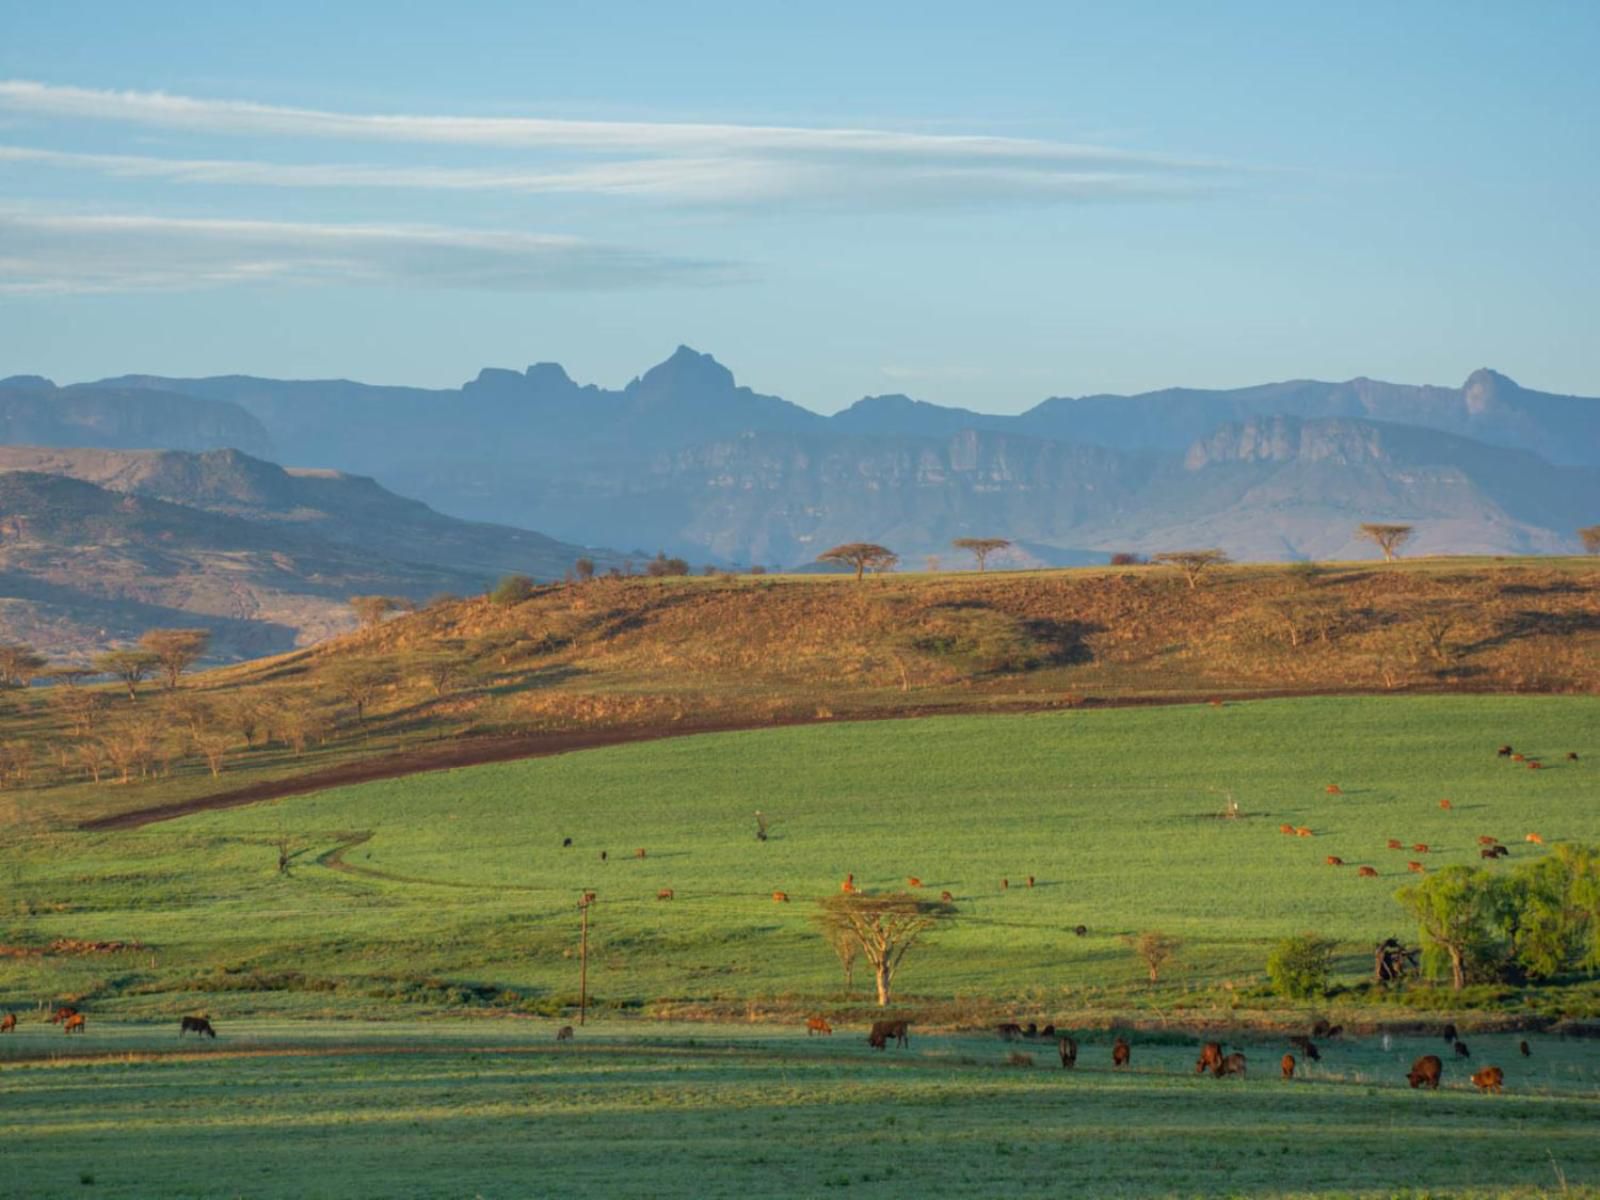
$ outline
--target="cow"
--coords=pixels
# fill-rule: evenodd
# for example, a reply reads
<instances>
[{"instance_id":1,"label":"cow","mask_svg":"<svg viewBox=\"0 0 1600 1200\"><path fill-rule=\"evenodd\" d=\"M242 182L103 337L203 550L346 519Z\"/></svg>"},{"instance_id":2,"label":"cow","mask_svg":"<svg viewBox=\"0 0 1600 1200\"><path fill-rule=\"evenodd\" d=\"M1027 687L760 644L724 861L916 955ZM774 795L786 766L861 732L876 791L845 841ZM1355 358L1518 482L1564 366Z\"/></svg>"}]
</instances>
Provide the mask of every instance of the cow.
<instances>
[{"instance_id":1,"label":"cow","mask_svg":"<svg viewBox=\"0 0 1600 1200\"><path fill-rule=\"evenodd\" d=\"M1286 835L1293 835L1295 831L1295 827L1287 823L1279 825L1279 833Z\"/></svg>"},{"instance_id":2,"label":"cow","mask_svg":"<svg viewBox=\"0 0 1600 1200\"><path fill-rule=\"evenodd\" d=\"M216 1033L207 1017L183 1016L180 1023L180 1039L186 1033L192 1032L198 1035L208 1036L215 1040Z\"/></svg>"},{"instance_id":3,"label":"cow","mask_svg":"<svg viewBox=\"0 0 1600 1200\"><path fill-rule=\"evenodd\" d=\"M1015 1041L1022 1037L1022 1030L1021 1025L1014 1023L1004 1023L996 1026L996 1032L1002 1041Z\"/></svg>"},{"instance_id":4,"label":"cow","mask_svg":"<svg viewBox=\"0 0 1600 1200\"><path fill-rule=\"evenodd\" d=\"M1449 1023L1444 1026L1442 1033L1443 1040L1447 1043L1453 1043L1458 1040L1459 1035L1457 1027L1453 1023Z\"/></svg>"},{"instance_id":5,"label":"cow","mask_svg":"<svg viewBox=\"0 0 1600 1200\"><path fill-rule=\"evenodd\" d=\"M1053 1024L1046 1024L1039 1032L1038 1036L1043 1039L1053 1039L1056 1035L1056 1028Z\"/></svg>"},{"instance_id":6,"label":"cow","mask_svg":"<svg viewBox=\"0 0 1600 1200\"><path fill-rule=\"evenodd\" d=\"M1342 795L1342 789L1337 784L1330 784L1325 789L1326 794L1331 795Z\"/></svg>"},{"instance_id":7,"label":"cow","mask_svg":"<svg viewBox=\"0 0 1600 1200\"><path fill-rule=\"evenodd\" d=\"M663 888L658 891L657 897L658 901L672 901L675 897L674 888Z\"/></svg>"},{"instance_id":8,"label":"cow","mask_svg":"<svg viewBox=\"0 0 1600 1200\"><path fill-rule=\"evenodd\" d=\"M1525 841L1530 844L1543 845L1545 840L1537 833L1528 833L1525 837Z\"/></svg>"},{"instance_id":9,"label":"cow","mask_svg":"<svg viewBox=\"0 0 1600 1200\"><path fill-rule=\"evenodd\" d=\"M557 1031L556 1038L557 1043L574 1040L574 1028L570 1025L564 1025Z\"/></svg>"},{"instance_id":10,"label":"cow","mask_svg":"<svg viewBox=\"0 0 1600 1200\"><path fill-rule=\"evenodd\" d=\"M1240 1052L1235 1052L1228 1055L1215 1065L1212 1072L1214 1077L1219 1078L1235 1075L1246 1077L1246 1055Z\"/></svg>"},{"instance_id":11,"label":"cow","mask_svg":"<svg viewBox=\"0 0 1600 1200\"><path fill-rule=\"evenodd\" d=\"M1502 744L1497 751L1498 756L1507 758L1511 757L1514 752L1513 747L1508 744Z\"/></svg>"},{"instance_id":12,"label":"cow","mask_svg":"<svg viewBox=\"0 0 1600 1200\"><path fill-rule=\"evenodd\" d=\"M1131 1060L1131 1048L1126 1039L1119 1035L1114 1042L1112 1052L1113 1066L1117 1068L1128 1066Z\"/></svg>"},{"instance_id":13,"label":"cow","mask_svg":"<svg viewBox=\"0 0 1600 1200\"><path fill-rule=\"evenodd\" d=\"M1403 849L1403 844L1399 839L1389 838L1386 844L1388 849L1393 850L1399 850Z\"/></svg>"},{"instance_id":14,"label":"cow","mask_svg":"<svg viewBox=\"0 0 1600 1200\"><path fill-rule=\"evenodd\" d=\"M884 1051L890 1038L894 1038L897 1047L908 1047L909 1043L908 1033L909 1021L904 1019L882 1020L873 1022L868 1040L870 1047Z\"/></svg>"},{"instance_id":15,"label":"cow","mask_svg":"<svg viewBox=\"0 0 1600 1200\"><path fill-rule=\"evenodd\" d=\"M946 890L941 892L940 898L942 903L949 904L954 902L954 896L950 891Z\"/></svg>"},{"instance_id":16,"label":"cow","mask_svg":"<svg viewBox=\"0 0 1600 1200\"><path fill-rule=\"evenodd\" d=\"M1495 858L1499 858L1508 857L1510 853L1509 848L1502 844L1498 844L1490 848L1492 853Z\"/></svg>"},{"instance_id":17,"label":"cow","mask_svg":"<svg viewBox=\"0 0 1600 1200\"><path fill-rule=\"evenodd\" d=\"M1331 1039L1341 1038L1343 1031L1342 1025L1333 1025L1327 1031L1326 1036Z\"/></svg>"},{"instance_id":18,"label":"cow","mask_svg":"<svg viewBox=\"0 0 1600 1200\"><path fill-rule=\"evenodd\" d=\"M1337 867L1344 865L1344 861L1341 857L1333 855L1328 855L1325 860L1326 865Z\"/></svg>"},{"instance_id":19,"label":"cow","mask_svg":"<svg viewBox=\"0 0 1600 1200\"><path fill-rule=\"evenodd\" d=\"M1075 1069L1078 1047L1076 1041L1070 1036L1064 1035L1058 1039L1058 1048L1061 1064L1064 1069Z\"/></svg>"},{"instance_id":20,"label":"cow","mask_svg":"<svg viewBox=\"0 0 1600 1200\"><path fill-rule=\"evenodd\" d=\"M1416 1059L1406 1078L1413 1089L1424 1087L1434 1090L1438 1089L1442 1073L1442 1062L1437 1055L1426 1055Z\"/></svg>"},{"instance_id":21,"label":"cow","mask_svg":"<svg viewBox=\"0 0 1600 1200\"><path fill-rule=\"evenodd\" d=\"M1026 878L1026 886L1032 889L1035 885L1035 877L1029 874Z\"/></svg>"},{"instance_id":22,"label":"cow","mask_svg":"<svg viewBox=\"0 0 1600 1200\"><path fill-rule=\"evenodd\" d=\"M1579 754L1574 751L1572 752L1568 752L1565 756L1565 761L1575 762L1579 761Z\"/></svg>"},{"instance_id":23,"label":"cow","mask_svg":"<svg viewBox=\"0 0 1600 1200\"><path fill-rule=\"evenodd\" d=\"M1500 857L1492 847L1480 848L1480 858L1493 861Z\"/></svg>"},{"instance_id":24,"label":"cow","mask_svg":"<svg viewBox=\"0 0 1600 1200\"><path fill-rule=\"evenodd\" d=\"M1305 1058L1309 1061L1320 1061L1320 1052L1317 1047L1309 1038L1302 1036L1297 1036L1289 1038L1290 1044L1301 1050Z\"/></svg>"},{"instance_id":25,"label":"cow","mask_svg":"<svg viewBox=\"0 0 1600 1200\"><path fill-rule=\"evenodd\" d=\"M15 1013L9 1012L0 1021L0 1033L9 1033L14 1032L17 1024L17 1019Z\"/></svg>"},{"instance_id":26,"label":"cow","mask_svg":"<svg viewBox=\"0 0 1600 1200\"><path fill-rule=\"evenodd\" d=\"M1430 853L1430 848L1428 844L1424 843L1414 843L1411 847L1412 852L1422 854Z\"/></svg>"},{"instance_id":27,"label":"cow","mask_svg":"<svg viewBox=\"0 0 1600 1200\"><path fill-rule=\"evenodd\" d=\"M585 890L582 895L582 902L585 904L590 904L595 902L597 894L594 890Z\"/></svg>"},{"instance_id":28,"label":"cow","mask_svg":"<svg viewBox=\"0 0 1600 1200\"><path fill-rule=\"evenodd\" d=\"M72 1006L66 1005L61 1005L54 1010L50 1021L54 1024L63 1022L78 1014L78 1010Z\"/></svg>"},{"instance_id":29,"label":"cow","mask_svg":"<svg viewBox=\"0 0 1600 1200\"><path fill-rule=\"evenodd\" d=\"M1438 802L1440 809L1448 811L1452 809L1452 802L1448 799L1442 799Z\"/></svg>"},{"instance_id":30,"label":"cow","mask_svg":"<svg viewBox=\"0 0 1600 1200\"><path fill-rule=\"evenodd\" d=\"M789 897L787 893L783 891L774 891L772 894L772 900L776 903L785 903L789 902Z\"/></svg>"},{"instance_id":31,"label":"cow","mask_svg":"<svg viewBox=\"0 0 1600 1200\"><path fill-rule=\"evenodd\" d=\"M564 837L562 844L562 848L571 848L573 845L573 839L570 837Z\"/></svg>"},{"instance_id":32,"label":"cow","mask_svg":"<svg viewBox=\"0 0 1600 1200\"><path fill-rule=\"evenodd\" d=\"M1000 881L1000 887L1002 891L1008 890L1009 886L1009 882L1008 878L1002 878Z\"/></svg>"},{"instance_id":33,"label":"cow","mask_svg":"<svg viewBox=\"0 0 1600 1200\"><path fill-rule=\"evenodd\" d=\"M1501 1068L1490 1065L1471 1075L1471 1081L1482 1093L1501 1093L1503 1083L1503 1072Z\"/></svg>"},{"instance_id":34,"label":"cow","mask_svg":"<svg viewBox=\"0 0 1600 1200\"><path fill-rule=\"evenodd\" d=\"M1325 1019L1320 1019L1313 1025L1311 1036L1318 1037L1327 1035L1330 1028L1329 1022Z\"/></svg>"},{"instance_id":35,"label":"cow","mask_svg":"<svg viewBox=\"0 0 1600 1200\"><path fill-rule=\"evenodd\" d=\"M1295 835L1298 837L1307 838L1315 836L1313 831L1308 827L1295 827Z\"/></svg>"},{"instance_id":36,"label":"cow","mask_svg":"<svg viewBox=\"0 0 1600 1200\"><path fill-rule=\"evenodd\" d=\"M1364 865L1359 867L1357 873L1359 877L1369 877L1374 878L1378 877L1378 873L1376 869L1371 866Z\"/></svg>"},{"instance_id":37,"label":"cow","mask_svg":"<svg viewBox=\"0 0 1600 1200\"><path fill-rule=\"evenodd\" d=\"M1287 1053L1282 1056L1280 1064L1282 1078L1287 1081L1293 1079L1296 1067L1296 1060L1292 1054Z\"/></svg>"},{"instance_id":38,"label":"cow","mask_svg":"<svg viewBox=\"0 0 1600 1200\"><path fill-rule=\"evenodd\" d=\"M1459 1040L1455 1040L1452 1045L1452 1050L1456 1058L1470 1058L1470 1051L1466 1044Z\"/></svg>"},{"instance_id":39,"label":"cow","mask_svg":"<svg viewBox=\"0 0 1600 1200\"><path fill-rule=\"evenodd\" d=\"M1531 1049L1529 1044L1525 1039L1519 1042L1519 1051L1523 1057L1531 1057Z\"/></svg>"},{"instance_id":40,"label":"cow","mask_svg":"<svg viewBox=\"0 0 1600 1200\"><path fill-rule=\"evenodd\" d=\"M83 1014L75 1013L65 1019L63 1023L64 1032L69 1034L74 1031L85 1032L86 1020Z\"/></svg>"},{"instance_id":41,"label":"cow","mask_svg":"<svg viewBox=\"0 0 1600 1200\"><path fill-rule=\"evenodd\" d=\"M1521 762L1525 761L1525 756L1520 753L1513 753L1510 757L1513 762Z\"/></svg>"},{"instance_id":42,"label":"cow","mask_svg":"<svg viewBox=\"0 0 1600 1200\"><path fill-rule=\"evenodd\" d=\"M635 857L640 860L647 858L647 852L645 848L638 848L635 852Z\"/></svg>"},{"instance_id":43,"label":"cow","mask_svg":"<svg viewBox=\"0 0 1600 1200\"><path fill-rule=\"evenodd\" d=\"M602 863L608 863L608 852L602 849L599 853L599 858Z\"/></svg>"},{"instance_id":44,"label":"cow","mask_svg":"<svg viewBox=\"0 0 1600 1200\"><path fill-rule=\"evenodd\" d=\"M1527 768L1531 770L1538 770L1542 768L1542 763L1538 760L1528 760L1526 763Z\"/></svg>"},{"instance_id":45,"label":"cow","mask_svg":"<svg viewBox=\"0 0 1600 1200\"><path fill-rule=\"evenodd\" d=\"M1195 1074L1202 1074L1209 1070L1213 1071L1223 1063L1223 1055L1220 1043L1214 1042L1207 1042L1202 1045L1195 1069Z\"/></svg>"},{"instance_id":46,"label":"cow","mask_svg":"<svg viewBox=\"0 0 1600 1200\"><path fill-rule=\"evenodd\" d=\"M808 1037L815 1035L826 1035L831 1036L833 1032L831 1025L822 1016L813 1016L807 1019Z\"/></svg>"},{"instance_id":47,"label":"cow","mask_svg":"<svg viewBox=\"0 0 1600 1200\"><path fill-rule=\"evenodd\" d=\"M1031 1039L1037 1038L1039 1033L1037 1022L1029 1021L1024 1030L1024 1037Z\"/></svg>"},{"instance_id":48,"label":"cow","mask_svg":"<svg viewBox=\"0 0 1600 1200\"><path fill-rule=\"evenodd\" d=\"M1088 931L1086 925L1082 924L1075 925L1073 932L1079 938L1086 936Z\"/></svg>"},{"instance_id":49,"label":"cow","mask_svg":"<svg viewBox=\"0 0 1600 1200\"><path fill-rule=\"evenodd\" d=\"M913 889L920 889L923 885L922 881L919 877L909 876L906 881L909 887Z\"/></svg>"},{"instance_id":50,"label":"cow","mask_svg":"<svg viewBox=\"0 0 1600 1200\"><path fill-rule=\"evenodd\" d=\"M849 873L840 886L841 893L846 894L854 894L857 890L854 881L853 873Z\"/></svg>"},{"instance_id":51,"label":"cow","mask_svg":"<svg viewBox=\"0 0 1600 1200\"><path fill-rule=\"evenodd\" d=\"M1407 862L1407 870L1414 873L1426 873L1427 868L1420 862L1412 860Z\"/></svg>"},{"instance_id":52,"label":"cow","mask_svg":"<svg viewBox=\"0 0 1600 1200\"><path fill-rule=\"evenodd\" d=\"M1492 846L1498 844L1498 839L1491 835L1479 835L1476 840L1480 846Z\"/></svg>"}]
</instances>

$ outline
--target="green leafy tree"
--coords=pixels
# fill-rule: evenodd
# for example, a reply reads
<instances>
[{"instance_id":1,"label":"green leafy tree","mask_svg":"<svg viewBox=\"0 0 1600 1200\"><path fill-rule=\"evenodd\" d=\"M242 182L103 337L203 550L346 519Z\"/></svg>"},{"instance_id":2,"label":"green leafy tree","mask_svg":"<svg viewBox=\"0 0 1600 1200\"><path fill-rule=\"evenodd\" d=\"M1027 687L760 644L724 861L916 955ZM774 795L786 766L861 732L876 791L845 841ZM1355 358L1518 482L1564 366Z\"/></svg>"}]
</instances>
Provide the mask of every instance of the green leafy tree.
<instances>
[{"instance_id":1,"label":"green leafy tree","mask_svg":"<svg viewBox=\"0 0 1600 1200\"><path fill-rule=\"evenodd\" d=\"M153 629L145 632L139 639L140 647L155 656L163 676L165 687L170 690L175 689L182 674L204 654L209 645L211 632L205 629Z\"/></svg>"},{"instance_id":2,"label":"green leafy tree","mask_svg":"<svg viewBox=\"0 0 1600 1200\"><path fill-rule=\"evenodd\" d=\"M494 605L510 607L521 603L532 597L536 585L533 579L524 574L513 574L502 577L490 594L490 600Z\"/></svg>"},{"instance_id":3,"label":"green leafy tree","mask_svg":"<svg viewBox=\"0 0 1600 1200\"><path fill-rule=\"evenodd\" d=\"M1312 932L1281 940L1267 958L1267 973L1275 991L1281 996L1291 999L1310 999L1327 995L1337 943Z\"/></svg>"},{"instance_id":4,"label":"green leafy tree","mask_svg":"<svg viewBox=\"0 0 1600 1200\"><path fill-rule=\"evenodd\" d=\"M932 930L955 916L954 906L910 893L871 895L857 892L835 895L822 900L816 922L828 943L844 963L841 941L853 941L873 969L879 1007L890 1004L894 977L906 955L923 941Z\"/></svg>"},{"instance_id":5,"label":"green leafy tree","mask_svg":"<svg viewBox=\"0 0 1600 1200\"><path fill-rule=\"evenodd\" d=\"M1471 976L1495 976L1510 959L1513 950L1512 935L1519 920L1519 887L1511 880L1486 870L1454 865L1426 876L1418 883L1398 890L1395 897L1416 920L1424 949L1424 967L1435 974L1447 968L1453 989L1461 990Z\"/></svg>"},{"instance_id":6,"label":"green leafy tree","mask_svg":"<svg viewBox=\"0 0 1600 1200\"><path fill-rule=\"evenodd\" d=\"M47 660L35 652L33 646L23 643L0 643L0 687L24 687L44 672L47 666Z\"/></svg>"},{"instance_id":7,"label":"green leafy tree","mask_svg":"<svg viewBox=\"0 0 1600 1200\"><path fill-rule=\"evenodd\" d=\"M161 665L156 655L147 650L121 649L104 652L92 659L92 665L98 673L112 676L122 682L126 688L130 700L137 700L137 687Z\"/></svg>"},{"instance_id":8,"label":"green leafy tree","mask_svg":"<svg viewBox=\"0 0 1600 1200\"><path fill-rule=\"evenodd\" d=\"M1520 889L1520 904L1515 934L1517 959L1532 977L1549 978L1570 969L1600 968L1600 847L1569 844L1557 845L1550 854L1519 866L1512 879Z\"/></svg>"}]
</instances>

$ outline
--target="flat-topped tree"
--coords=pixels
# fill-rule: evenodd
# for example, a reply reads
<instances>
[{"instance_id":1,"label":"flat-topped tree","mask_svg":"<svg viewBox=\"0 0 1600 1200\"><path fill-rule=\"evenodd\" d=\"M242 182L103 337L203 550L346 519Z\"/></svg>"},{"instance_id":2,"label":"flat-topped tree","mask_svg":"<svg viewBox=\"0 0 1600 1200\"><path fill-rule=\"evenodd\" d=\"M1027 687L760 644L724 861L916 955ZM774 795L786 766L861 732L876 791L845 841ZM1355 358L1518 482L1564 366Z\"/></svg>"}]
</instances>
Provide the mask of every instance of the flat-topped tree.
<instances>
[{"instance_id":1,"label":"flat-topped tree","mask_svg":"<svg viewBox=\"0 0 1600 1200\"><path fill-rule=\"evenodd\" d=\"M822 899L815 922L844 962L840 942L853 941L874 970L878 1004L882 1007L889 1005L894 974L906 954L917 945L926 934L941 923L954 917L956 910L950 903L925 899L910 892L875 896L853 891Z\"/></svg>"},{"instance_id":2,"label":"flat-topped tree","mask_svg":"<svg viewBox=\"0 0 1600 1200\"><path fill-rule=\"evenodd\" d=\"M1196 588L1200 577L1209 568L1230 562L1229 556L1219 548L1198 550L1185 550L1157 553L1151 557L1151 562L1175 566L1182 572L1190 589Z\"/></svg>"},{"instance_id":3,"label":"flat-topped tree","mask_svg":"<svg viewBox=\"0 0 1600 1200\"><path fill-rule=\"evenodd\" d=\"M985 571L987 557L991 554L1009 548L1013 543L1007 538L978 538L968 537L953 540L952 545L956 548L968 551L974 555L980 573Z\"/></svg>"},{"instance_id":4,"label":"flat-topped tree","mask_svg":"<svg viewBox=\"0 0 1600 1200\"><path fill-rule=\"evenodd\" d=\"M146 650L120 649L101 653L92 660L92 665L98 673L111 675L118 679L126 686L130 700L137 700L137 685L150 676L160 664L156 655Z\"/></svg>"},{"instance_id":5,"label":"flat-topped tree","mask_svg":"<svg viewBox=\"0 0 1600 1200\"><path fill-rule=\"evenodd\" d=\"M203 655L208 646L211 634L208 629L155 629L146 631L139 639L140 646L155 656L158 661L167 690L176 689L181 674Z\"/></svg>"},{"instance_id":6,"label":"flat-topped tree","mask_svg":"<svg viewBox=\"0 0 1600 1200\"><path fill-rule=\"evenodd\" d=\"M898 556L886 547L870 543L850 543L833 547L818 556L818 562L839 562L854 567L857 580L861 578L866 570L883 571L898 563Z\"/></svg>"},{"instance_id":7,"label":"flat-topped tree","mask_svg":"<svg viewBox=\"0 0 1600 1200\"><path fill-rule=\"evenodd\" d=\"M31 645L24 643L0 644L0 687L25 687L34 679L45 673L47 665L46 659L38 654Z\"/></svg>"},{"instance_id":8,"label":"flat-topped tree","mask_svg":"<svg viewBox=\"0 0 1600 1200\"><path fill-rule=\"evenodd\" d=\"M1397 556L1399 548L1412 536L1415 527L1405 524L1383 523L1365 523L1360 525L1358 531L1361 536L1377 544L1382 551L1386 562L1392 562Z\"/></svg>"},{"instance_id":9,"label":"flat-topped tree","mask_svg":"<svg viewBox=\"0 0 1600 1200\"><path fill-rule=\"evenodd\" d=\"M1580 540L1586 552L1593 554L1600 553L1600 524L1580 528L1577 532Z\"/></svg>"}]
</instances>

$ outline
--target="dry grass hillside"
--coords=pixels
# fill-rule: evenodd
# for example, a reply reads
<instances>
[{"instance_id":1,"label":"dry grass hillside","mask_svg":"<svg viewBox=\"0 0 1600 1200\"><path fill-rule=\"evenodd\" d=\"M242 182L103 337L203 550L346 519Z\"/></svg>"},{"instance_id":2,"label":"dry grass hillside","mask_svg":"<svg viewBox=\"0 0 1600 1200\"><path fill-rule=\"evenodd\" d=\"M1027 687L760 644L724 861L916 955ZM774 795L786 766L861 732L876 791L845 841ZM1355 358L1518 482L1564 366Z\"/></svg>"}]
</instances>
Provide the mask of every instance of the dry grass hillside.
<instances>
[{"instance_id":1,"label":"dry grass hillside","mask_svg":"<svg viewBox=\"0 0 1600 1200\"><path fill-rule=\"evenodd\" d=\"M0 765L13 801L51 822L179 802L308 774L384 773L562 748L583 738L643 736L696 729L943 711L1005 710L1294 693L1441 691L1580 693L1600 691L1600 574L1592 560L1434 560L1393 564L1217 568L1189 587L1181 574L1155 567L977 574L799 577L627 578L537 588L524 602L450 601L298 652L189 677L172 693L146 683L136 701L113 689L38 689L10 694Z\"/></svg>"}]
</instances>

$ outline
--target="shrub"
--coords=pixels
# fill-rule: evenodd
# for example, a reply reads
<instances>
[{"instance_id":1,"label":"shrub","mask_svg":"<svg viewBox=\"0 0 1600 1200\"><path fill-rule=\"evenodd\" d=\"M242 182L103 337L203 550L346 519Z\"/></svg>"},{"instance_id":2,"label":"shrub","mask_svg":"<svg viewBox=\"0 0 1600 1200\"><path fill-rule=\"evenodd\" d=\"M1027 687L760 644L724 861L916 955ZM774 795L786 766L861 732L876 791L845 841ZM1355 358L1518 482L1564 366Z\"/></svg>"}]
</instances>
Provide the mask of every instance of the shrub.
<instances>
[{"instance_id":1,"label":"shrub","mask_svg":"<svg viewBox=\"0 0 1600 1200\"><path fill-rule=\"evenodd\" d=\"M1110 566L1126 566L1143 565L1147 562L1143 556L1132 552L1114 552L1110 558Z\"/></svg>"},{"instance_id":2,"label":"shrub","mask_svg":"<svg viewBox=\"0 0 1600 1200\"><path fill-rule=\"evenodd\" d=\"M510 606L522 603L532 596L535 585L533 580L526 575L512 574L502 578L490 594L491 603L502 606Z\"/></svg>"},{"instance_id":3,"label":"shrub","mask_svg":"<svg viewBox=\"0 0 1600 1200\"><path fill-rule=\"evenodd\" d=\"M1291 999L1306 999L1326 996L1337 942L1308 933L1282 940L1267 958L1267 972L1274 989L1280 996Z\"/></svg>"},{"instance_id":4,"label":"shrub","mask_svg":"<svg viewBox=\"0 0 1600 1200\"><path fill-rule=\"evenodd\" d=\"M690 566L685 559L678 557L667 557L664 552L659 552L647 565L647 572L651 577L686 576L690 574Z\"/></svg>"}]
</instances>

